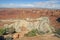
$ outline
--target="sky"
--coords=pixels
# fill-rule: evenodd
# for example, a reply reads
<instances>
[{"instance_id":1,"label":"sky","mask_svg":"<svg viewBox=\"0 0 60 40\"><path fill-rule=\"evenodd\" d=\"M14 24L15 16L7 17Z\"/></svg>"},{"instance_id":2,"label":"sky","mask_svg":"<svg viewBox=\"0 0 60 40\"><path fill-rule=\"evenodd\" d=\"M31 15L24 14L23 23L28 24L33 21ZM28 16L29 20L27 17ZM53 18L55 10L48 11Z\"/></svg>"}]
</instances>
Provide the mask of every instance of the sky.
<instances>
[{"instance_id":1,"label":"sky","mask_svg":"<svg viewBox=\"0 0 60 40\"><path fill-rule=\"evenodd\" d=\"M0 8L47 8L56 9L60 9L60 0L0 0Z\"/></svg>"}]
</instances>

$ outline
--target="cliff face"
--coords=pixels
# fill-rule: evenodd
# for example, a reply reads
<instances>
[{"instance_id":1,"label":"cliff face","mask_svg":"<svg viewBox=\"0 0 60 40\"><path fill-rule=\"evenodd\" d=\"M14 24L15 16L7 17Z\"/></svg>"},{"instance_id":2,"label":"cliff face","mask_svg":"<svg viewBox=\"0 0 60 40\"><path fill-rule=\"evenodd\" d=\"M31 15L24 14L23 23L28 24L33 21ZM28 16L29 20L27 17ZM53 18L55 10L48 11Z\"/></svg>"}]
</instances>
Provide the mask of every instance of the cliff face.
<instances>
[{"instance_id":1,"label":"cliff face","mask_svg":"<svg viewBox=\"0 0 60 40\"><path fill-rule=\"evenodd\" d=\"M45 16L49 17L51 25L52 25L57 28L60 28L60 23L55 20L60 17L60 10L56 10L48 9L1 9L0 12L0 21L2 19L6 20L4 19L23 19L30 18L34 19L39 18L43 16ZM2 25L2 24L1 23L1 25Z\"/></svg>"}]
</instances>

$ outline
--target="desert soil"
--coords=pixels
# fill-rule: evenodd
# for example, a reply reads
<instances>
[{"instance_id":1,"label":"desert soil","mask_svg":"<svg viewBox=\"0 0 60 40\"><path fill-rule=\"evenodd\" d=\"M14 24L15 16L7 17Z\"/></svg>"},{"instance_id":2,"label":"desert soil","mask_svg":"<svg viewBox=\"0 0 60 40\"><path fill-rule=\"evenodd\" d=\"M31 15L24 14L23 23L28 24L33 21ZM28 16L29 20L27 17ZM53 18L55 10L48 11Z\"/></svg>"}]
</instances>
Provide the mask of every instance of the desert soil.
<instances>
[{"instance_id":1,"label":"desert soil","mask_svg":"<svg viewBox=\"0 0 60 40\"><path fill-rule=\"evenodd\" d=\"M19 39L14 39L17 40L60 40L60 38L59 38L55 36L47 35L43 35L45 36L41 36L29 37L23 37Z\"/></svg>"}]
</instances>

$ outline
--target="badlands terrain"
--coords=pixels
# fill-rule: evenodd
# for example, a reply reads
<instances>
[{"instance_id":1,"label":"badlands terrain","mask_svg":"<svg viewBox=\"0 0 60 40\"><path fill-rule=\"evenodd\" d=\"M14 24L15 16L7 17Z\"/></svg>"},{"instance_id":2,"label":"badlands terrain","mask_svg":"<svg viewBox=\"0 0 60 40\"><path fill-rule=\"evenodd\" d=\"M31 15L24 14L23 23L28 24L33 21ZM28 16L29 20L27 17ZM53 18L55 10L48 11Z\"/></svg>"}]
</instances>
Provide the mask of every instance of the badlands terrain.
<instances>
[{"instance_id":1,"label":"badlands terrain","mask_svg":"<svg viewBox=\"0 0 60 40\"><path fill-rule=\"evenodd\" d=\"M29 8L0 8L0 20L16 20L16 19L26 19L26 18L36 19L36 18L39 18L44 16L44 17L49 17L50 23L51 23L51 25L53 25L54 27L56 27L56 28L60 28L60 23L56 21L58 18L60 18L60 10L59 9L54 10L54 9L36 9L36 8L30 8L30 9ZM2 23L0 22L0 26L4 25L5 22L3 23L3 22ZM7 23L10 24L10 22L6 22ZM12 23L12 22L11 22Z\"/></svg>"},{"instance_id":2,"label":"badlands terrain","mask_svg":"<svg viewBox=\"0 0 60 40\"><path fill-rule=\"evenodd\" d=\"M3 28L10 27L14 27L16 32L18 33L13 34L13 36L14 40L60 40L60 38L59 38L55 36L54 37L53 31L56 31L54 30L60 28L60 22L56 19L59 19L60 17L60 10L58 9L44 9L30 8L31 9L27 8L1 8L0 11L0 27ZM39 35L32 37L24 37L24 33L25 34L32 30L33 29L38 29L39 33L41 31L43 31L45 34L47 30L49 33L43 35ZM16 38L17 35L19 35L19 38Z\"/></svg>"}]
</instances>

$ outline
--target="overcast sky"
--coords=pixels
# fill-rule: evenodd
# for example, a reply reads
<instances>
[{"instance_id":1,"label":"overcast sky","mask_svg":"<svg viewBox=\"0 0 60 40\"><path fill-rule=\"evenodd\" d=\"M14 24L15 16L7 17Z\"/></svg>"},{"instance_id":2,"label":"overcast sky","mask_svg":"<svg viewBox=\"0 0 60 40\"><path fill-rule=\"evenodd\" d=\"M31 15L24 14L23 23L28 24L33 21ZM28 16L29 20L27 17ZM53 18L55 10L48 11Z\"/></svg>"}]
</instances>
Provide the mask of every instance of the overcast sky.
<instances>
[{"instance_id":1,"label":"overcast sky","mask_svg":"<svg viewBox=\"0 0 60 40\"><path fill-rule=\"evenodd\" d=\"M0 8L51 8L56 9L60 9L60 0L0 0Z\"/></svg>"}]
</instances>

